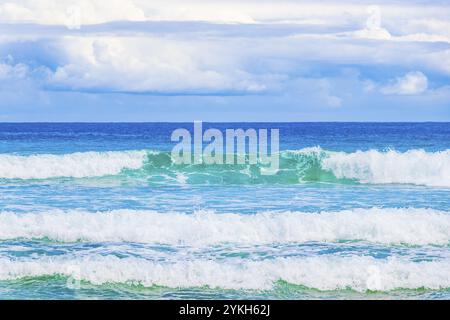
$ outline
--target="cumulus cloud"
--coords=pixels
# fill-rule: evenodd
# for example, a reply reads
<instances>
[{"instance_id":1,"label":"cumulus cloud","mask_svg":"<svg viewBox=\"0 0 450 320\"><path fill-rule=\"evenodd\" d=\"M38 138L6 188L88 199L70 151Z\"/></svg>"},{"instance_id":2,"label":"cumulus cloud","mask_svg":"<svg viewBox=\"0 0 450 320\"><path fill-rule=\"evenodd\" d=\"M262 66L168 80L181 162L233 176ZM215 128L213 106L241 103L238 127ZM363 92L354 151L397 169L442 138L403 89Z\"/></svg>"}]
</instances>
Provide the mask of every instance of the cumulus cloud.
<instances>
[{"instance_id":1,"label":"cumulus cloud","mask_svg":"<svg viewBox=\"0 0 450 320\"><path fill-rule=\"evenodd\" d=\"M29 70L27 65L19 63L20 64L12 65L4 63L0 63L0 80L19 79L23 79L27 77L29 73Z\"/></svg>"},{"instance_id":2,"label":"cumulus cloud","mask_svg":"<svg viewBox=\"0 0 450 320\"><path fill-rule=\"evenodd\" d=\"M329 1L325 4L311 1L287 1L263 0L224 1L178 0L156 1L132 0L46 0L38 1L28 0L0 1L0 89L29 87L47 94L79 94L86 98L100 101L106 96L95 93L115 93L110 96L144 97L150 99L163 96L168 100L180 95L185 100L200 96L221 101L230 108L232 99L254 99L260 104L288 107L293 104L300 109L309 107L338 113L353 105L370 105L372 101L400 101L405 98L431 102L435 89L447 85L450 74L450 35L448 30L450 6L418 2L396 1L394 5L380 0L378 6L370 6L369 1ZM448 96L448 91L441 90L439 100L442 106ZM354 75L342 74L345 68L355 69ZM7 89L12 92L23 92L24 96L30 94L25 90ZM10 94L9 105L17 94ZM428 82L433 83L433 90L428 90Z\"/></svg>"},{"instance_id":3,"label":"cumulus cloud","mask_svg":"<svg viewBox=\"0 0 450 320\"><path fill-rule=\"evenodd\" d=\"M384 94L412 95L416 94L420 94L426 91L428 87L428 80L426 76L422 72L418 71L414 71L408 73L401 77L399 77L391 81L389 85L383 87L380 91Z\"/></svg>"},{"instance_id":4,"label":"cumulus cloud","mask_svg":"<svg viewBox=\"0 0 450 320\"><path fill-rule=\"evenodd\" d=\"M421 69L430 69L447 74L447 65L437 63L439 57L434 55L433 47L425 43L419 46L406 43L373 45L369 42L356 42L351 39L339 39L313 35L267 38L262 35L248 38L236 37L206 37L196 34L189 36L185 34L142 34L118 35L88 33L47 39L44 44L31 40L21 40L20 45L9 42L0 45L0 51L14 56L24 68L30 61L36 64L46 62L47 75L45 83L45 89L70 90L92 92L122 92L156 94L253 94L289 90L287 84L299 77L326 78L330 73L337 72L346 65L351 64L362 70L369 67L386 68ZM403 83L411 81L409 76L405 79L395 79L383 89L383 93L397 92L408 95L408 85ZM324 104L337 107L344 104L344 99L338 94L334 93L324 100ZM374 79L373 83L383 83L389 79ZM372 79L366 76L367 84ZM371 91L369 84L366 91Z\"/></svg>"},{"instance_id":5,"label":"cumulus cloud","mask_svg":"<svg viewBox=\"0 0 450 320\"><path fill-rule=\"evenodd\" d=\"M240 68L239 63L233 52L208 41L198 41L194 43L183 40L171 40L149 37L104 37L100 38L82 37L71 37L63 40L61 44L66 55L66 63L58 67L50 77L48 83L48 87L76 90L110 91L115 92L199 94L212 93L250 93L263 91L265 87L264 83L259 81L258 77Z\"/></svg>"}]
</instances>

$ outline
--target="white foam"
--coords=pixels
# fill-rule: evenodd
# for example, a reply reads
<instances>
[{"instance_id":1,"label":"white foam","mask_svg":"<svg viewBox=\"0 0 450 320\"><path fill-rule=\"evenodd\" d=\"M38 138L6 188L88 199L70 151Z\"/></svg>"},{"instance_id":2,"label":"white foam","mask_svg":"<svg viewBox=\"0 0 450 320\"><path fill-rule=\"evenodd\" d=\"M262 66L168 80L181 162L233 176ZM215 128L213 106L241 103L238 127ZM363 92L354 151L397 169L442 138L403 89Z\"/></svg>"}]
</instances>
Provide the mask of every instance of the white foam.
<instances>
[{"instance_id":1,"label":"white foam","mask_svg":"<svg viewBox=\"0 0 450 320\"><path fill-rule=\"evenodd\" d=\"M86 241L100 242L117 241L179 245L205 246L223 243L254 244L282 243L318 241L330 242L342 240L362 240L385 244L450 245L450 213L428 209L373 209L357 209L338 212L307 213L297 212L271 213L260 213L253 215L231 214L221 214L205 211L199 211L194 214L168 213L160 213L149 211L119 210L107 212L59 211L19 214L11 212L0 212L0 239L33 238L48 238L63 242Z\"/></svg>"},{"instance_id":2,"label":"white foam","mask_svg":"<svg viewBox=\"0 0 450 320\"><path fill-rule=\"evenodd\" d=\"M289 283L324 290L352 289L359 291L373 290L386 291L397 289L415 289L419 288L440 289L450 287L450 261L432 261L416 262L395 258L381 260L368 257L346 257L326 256L303 258L279 258L271 260L254 261L235 259L236 260L214 261L208 260L180 261L173 263L156 262L135 258L119 258L112 256L92 256L76 258L60 257L33 259L0 259L0 280L10 280L28 277L59 275L71 277L75 280L84 280L96 285L108 283L119 283L138 284L150 287L155 285L175 288L180 287L195 287L208 286L213 288L234 289L259 289L270 290L279 279Z\"/></svg>"},{"instance_id":3,"label":"white foam","mask_svg":"<svg viewBox=\"0 0 450 320\"><path fill-rule=\"evenodd\" d=\"M322 167L323 169L332 171L337 178L355 179L363 183L386 184L411 184L438 187L450 187L450 150L432 153L421 150L411 150L403 153L395 151L382 152L374 150L368 151L359 151L354 153L336 152L327 152L326 156L322 159Z\"/></svg>"},{"instance_id":4,"label":"white foam","mask_svg":"<svg viewBox=\"0 0 450 320\"><path fill-rule=\"evenodd\" d=\"M58 155L44 154L25 156L21 156L5 154L0 155L0 178L14 179L40 179L60 177L73 177L77 178L88 177L94 177L118 174L125 168L132 169L137 169L143 166L146 154L146 151L120 151L114 152L86 152Z\"/></svg>"}]
</instances>

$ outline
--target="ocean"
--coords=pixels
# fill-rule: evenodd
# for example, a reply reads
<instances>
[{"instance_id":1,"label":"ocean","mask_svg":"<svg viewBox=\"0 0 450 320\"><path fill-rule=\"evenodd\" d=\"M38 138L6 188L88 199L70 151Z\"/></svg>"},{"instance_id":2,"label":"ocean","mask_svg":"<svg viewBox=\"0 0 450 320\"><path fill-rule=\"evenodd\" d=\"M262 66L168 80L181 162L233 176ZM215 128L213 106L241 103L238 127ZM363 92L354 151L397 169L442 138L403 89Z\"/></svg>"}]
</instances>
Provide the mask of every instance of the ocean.
<instances>
[{"instance_id":1,"label":"ocean","mask_svg":"<svg viewBox=\"0 0 450 320\"><path fill-rule=\"evenodd\" d=\"M2 123L0 127L0 299L445 299L450 297L450 123L203 123L204 128L280 129L280 169L276 175L262 175L260 165L175 165L171 158L171 133L178 128L193 129L193 123Z\"/></svg>"}]
</instances>

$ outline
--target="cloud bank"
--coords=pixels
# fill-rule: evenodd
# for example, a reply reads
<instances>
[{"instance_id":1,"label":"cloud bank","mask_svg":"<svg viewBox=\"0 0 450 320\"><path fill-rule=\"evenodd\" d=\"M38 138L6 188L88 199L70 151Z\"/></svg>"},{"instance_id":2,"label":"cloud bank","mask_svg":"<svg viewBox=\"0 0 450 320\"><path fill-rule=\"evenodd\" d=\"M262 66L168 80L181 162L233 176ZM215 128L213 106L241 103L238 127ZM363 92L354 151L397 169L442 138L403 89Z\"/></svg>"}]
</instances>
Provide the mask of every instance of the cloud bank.
<instances>
[{"instance_id":1,"label":"cloud bank","mask_svg":"<svg viewBox=\"0 0 450 320\"><path fill-rule=\"evenodd\" d=\"M135 105L127 110L138 118L148 113L183 114L182 120L202 115L201 111L215 109L208 117L222 119L224 114L239 113L250 120L252 113L259 112L270 120L276 112L280 119L293 114L296 120L375 120L381 106L389 106L384 120L400 120L407 104L413 118L450 119L449 78L450 74L450 6L440 2L398 1L393 4L383 1L376 5L359 1L319 3L306 1L164 1L116 0L107 2L93 0L71 1L39 0L13 1L0 1L0 120L21 119L39 114L37 110L53 110L56 120L76 113L87 119L94 113L93 104L100 110L108 105L114 118L124 113L123 105ZM77 98L81 105L64 103L67 95Z\"/></svg>"}]
</instances>

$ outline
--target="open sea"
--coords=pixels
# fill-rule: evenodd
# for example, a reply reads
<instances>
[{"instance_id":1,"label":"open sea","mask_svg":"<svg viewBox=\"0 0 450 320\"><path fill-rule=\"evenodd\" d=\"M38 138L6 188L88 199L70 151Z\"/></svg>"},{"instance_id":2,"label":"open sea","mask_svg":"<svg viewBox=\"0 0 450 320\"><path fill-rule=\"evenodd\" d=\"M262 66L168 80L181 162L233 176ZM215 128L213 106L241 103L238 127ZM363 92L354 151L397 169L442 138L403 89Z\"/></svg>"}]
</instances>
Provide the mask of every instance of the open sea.
<instances>
[{"instance_id":1,"label":"open sea","mask_svg":"<svg viewBox=\"0 0 450 320\"><path fill-rule=\"evenodd\" d=\"M2 123L0 127L0 299L371 299L450 299L450 123L203 123L204 128L280 129L280 169L275 176L262 175L260 165L174 165L170 152L175 143L170 141L172 130L179 128L192 129L193 123L122 123L24 124Z\"/></svg>"}]
</instances>

